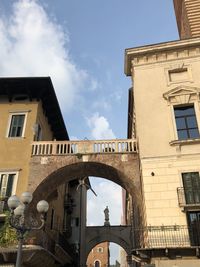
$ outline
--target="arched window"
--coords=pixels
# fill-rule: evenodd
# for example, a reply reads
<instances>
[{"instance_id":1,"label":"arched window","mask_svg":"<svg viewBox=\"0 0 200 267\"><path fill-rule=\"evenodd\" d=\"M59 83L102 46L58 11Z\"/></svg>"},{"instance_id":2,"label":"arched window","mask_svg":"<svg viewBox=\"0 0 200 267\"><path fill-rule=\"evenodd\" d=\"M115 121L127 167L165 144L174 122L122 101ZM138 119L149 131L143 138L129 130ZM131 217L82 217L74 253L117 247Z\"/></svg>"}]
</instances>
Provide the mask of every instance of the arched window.
<instances>
[{"instance_id":1,"label":"arched window","mask_svg":"<svg viewBox=\"0 0 200 267\"><path fill-rule=\"evenodd\" d=\"M100 267L101 265L99 260L96 260L94 263L94 267Z\"/></svg>"}]
</instances>

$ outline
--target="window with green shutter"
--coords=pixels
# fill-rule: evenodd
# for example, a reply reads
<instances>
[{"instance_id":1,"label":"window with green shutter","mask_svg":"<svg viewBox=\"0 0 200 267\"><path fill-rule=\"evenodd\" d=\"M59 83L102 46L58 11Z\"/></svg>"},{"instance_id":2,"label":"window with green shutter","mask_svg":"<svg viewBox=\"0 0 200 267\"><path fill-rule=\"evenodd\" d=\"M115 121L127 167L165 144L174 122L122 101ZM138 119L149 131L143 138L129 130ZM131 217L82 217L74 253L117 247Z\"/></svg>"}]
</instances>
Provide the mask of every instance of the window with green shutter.
<instances>
[{"instance_id":1,"label":"window with green shutter","mask_svg":"<svg viewBox=\"0 0 200 267\"><path fill-rule=\"evenodd\" d=\"M11 196L13 192L12 193L13 189L13 184L16 174L14 173L0 173L0 197L9 197Z\"/></svg>"},{"instance_id":2,"label":"window with green shutter","mask_svg":"<svg viewBox=\"0 0 200 267\"><path fill-rule=\"evenodd\" d=\"M200 203L200 179L199 172L190 172L188 173L182 173L183 184L185 196L186 204L195 204Z\"/></svg>"}]
</instances>

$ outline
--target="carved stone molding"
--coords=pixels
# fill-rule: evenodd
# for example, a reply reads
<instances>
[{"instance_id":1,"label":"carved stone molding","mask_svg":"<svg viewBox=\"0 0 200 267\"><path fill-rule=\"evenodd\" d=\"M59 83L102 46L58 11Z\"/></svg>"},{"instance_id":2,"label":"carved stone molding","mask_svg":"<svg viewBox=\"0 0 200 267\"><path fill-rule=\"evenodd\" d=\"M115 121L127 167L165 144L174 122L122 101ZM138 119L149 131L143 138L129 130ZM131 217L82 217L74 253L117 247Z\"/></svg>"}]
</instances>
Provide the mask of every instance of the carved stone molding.
<instances>
[{"instance_id":1,"label":"carved stone molding","mask_svg":"<svg viewBox=\"0 0 200 267\"><path fill-rule=\"evenodd\" d=\"M200 88L182 85L177 87L163 94L164 99L166 99L167 100L169 104L187 104L191 102L198 101L199 101L200 89Z\"/></svg>"},{"instance_id":2,"label":"carved stone molding","mask_svg":"<svg viewBox=\"0 0 200 267\"><path fill-rule=\"evenodd\" d=\"M168 42L152 45L143 46L134 48L129 48L125 50L125 73L128 77L132 75L131 69L137 66L143 66L157 63L158 64L175 61L176 60L181 60L194 58L200 56L200 38L193 38L195 39L180 40L176 41Z\"/></svg>"}]
</instances>

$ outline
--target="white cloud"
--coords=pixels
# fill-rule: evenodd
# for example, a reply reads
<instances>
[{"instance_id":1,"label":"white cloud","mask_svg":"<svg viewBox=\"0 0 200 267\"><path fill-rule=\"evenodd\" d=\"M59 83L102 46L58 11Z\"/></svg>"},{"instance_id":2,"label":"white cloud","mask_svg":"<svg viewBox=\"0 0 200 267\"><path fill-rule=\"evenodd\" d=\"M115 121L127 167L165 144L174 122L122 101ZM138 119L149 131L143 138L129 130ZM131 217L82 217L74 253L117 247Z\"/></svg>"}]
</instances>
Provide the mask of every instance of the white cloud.
<instances>
[{"instance_id":1,"label":"white cloud","mask_svg":"<svg viewBox=\"0 0 200 267\"><path fill-rule=\"evenodd\" d=\"M110 127L108 120L103 116L100 116L99 113L95 113L92 117L88 118L87 119L88 126L91 128L91 132L92 138L97 139L115 139L115 135Z\"/></svg>"},{"instance_id":2,"label":"white cloud","mask_svg":"<svg viewBox=\"0 0 200 267\"><path fill-rule=\"evenodd\" d=\"M56 23L55 19L49 16L43 7L35 0L17 0L13 6L11 15L6 18L1 18L0 21L0 76L51 76L61 107L66 111L72 107L79 92L86 82L93 90L97 87L97 83L94 79L90 77L87 71L81 69L71 60L69 53L69 37L62 27Z\"/></svg>"}]
</instances>

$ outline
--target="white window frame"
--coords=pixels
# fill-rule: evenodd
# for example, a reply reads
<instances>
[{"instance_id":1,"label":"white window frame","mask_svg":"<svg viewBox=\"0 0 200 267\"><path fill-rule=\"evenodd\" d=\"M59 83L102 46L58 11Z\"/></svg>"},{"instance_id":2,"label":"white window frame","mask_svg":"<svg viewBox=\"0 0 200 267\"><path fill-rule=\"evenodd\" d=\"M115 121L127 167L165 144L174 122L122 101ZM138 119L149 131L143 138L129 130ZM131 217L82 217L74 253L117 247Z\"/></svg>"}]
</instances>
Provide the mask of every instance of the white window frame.
<instances>
[{"instance_id":1,"label":"white window frame","mask_svg":"<svg viewBox=\"0 0 200 267\"><path fill-rule=\"evenodd\" d=\"M16 193L17 184L18 180L18 175L19 173L15 171L0 171L0 179L2 174L3 176L4 174L7 175L14 174L15 176L13 182L12 188L11 195L15 195ZM1 193L0 196L1 198Z\"/></svg>"},{"instance_id":2,"label":"white window frame","mask_svg":"<svg viewBox=\"0 0 200 267\"><path fill-rule=\"evenodd\" d=\"M7 138L16 139L24 138L26 125L27 120L27 116L28 112L19 112L15 111L17 112L12 112L9 114L8 125L6 135ZM18 137L14 137L10 136L9 135L11 124L11 123L13 116L17 116L18 115L22 115L26 116L24 118L24 122L23 126L22 135Z\"/></svg>"},{"instance_id":3,"label":"white window frame","mask_svg":"<svg viewBox=\"0 0 200 267\"><path fill-rule=\"evenodd\" d=\"M190 142L195 142L195 140L199 140L200 138L192 139L178 140L178 135L175 117L174 108L174 107L179 106L186 106L193 105L194 107L195 115L199 132L200 132L200 111L199 106L200 108L199 102L199 98L200 88L197 88L189 86L181 85L163 94L164 99L167 101L168 109L169 109L168 114L169 127L170 137L170 145L180 145L186 144Z\"/></svg>"}]
</instances>

